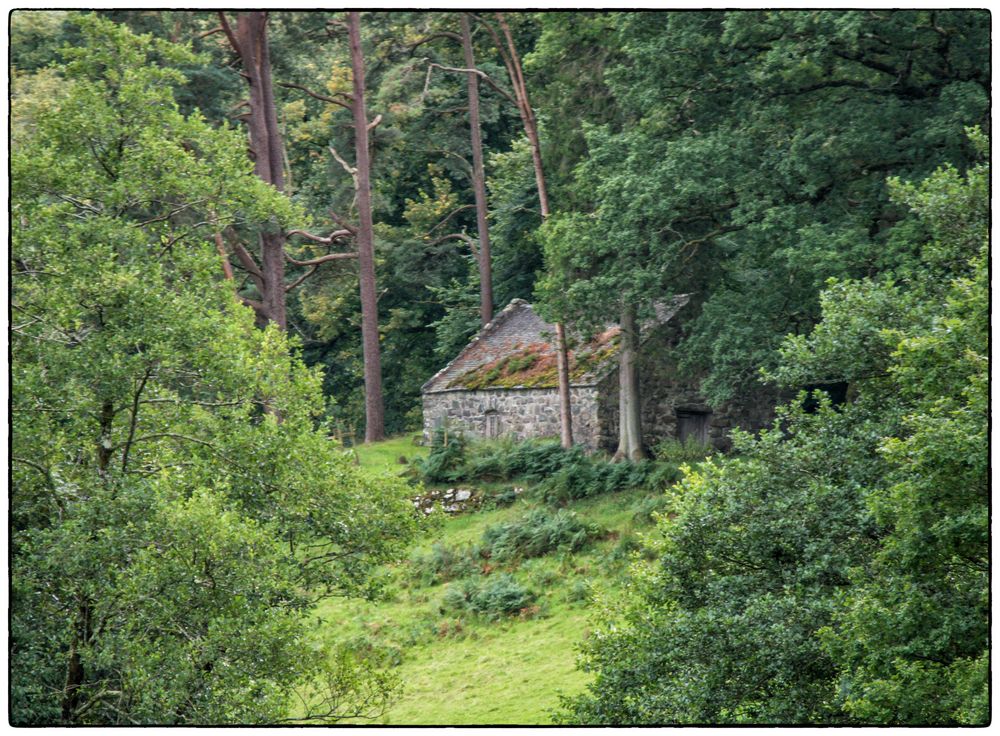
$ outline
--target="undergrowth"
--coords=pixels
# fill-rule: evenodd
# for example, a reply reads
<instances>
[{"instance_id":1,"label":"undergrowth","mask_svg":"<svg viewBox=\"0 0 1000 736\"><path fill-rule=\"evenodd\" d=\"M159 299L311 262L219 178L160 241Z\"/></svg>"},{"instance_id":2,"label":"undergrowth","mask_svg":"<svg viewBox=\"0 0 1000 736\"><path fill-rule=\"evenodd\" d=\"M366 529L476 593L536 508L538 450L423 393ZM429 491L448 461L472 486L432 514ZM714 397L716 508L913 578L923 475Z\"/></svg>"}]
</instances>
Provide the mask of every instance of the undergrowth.
<instances>
[{"instance_id":1,"label":"undergrowth","mask_svg":"<svg viewBox=\"0 0 1000 736\"><path fill-rule=\"evenodd\" d=\"M485 579L469 578L460 581L449 587L442 599L442 607L446 610L465 611L483 616L490 620L496 620L504 616L519 614L524 618L528 614L537 614L537 609L531 608L538 595L521 584L511 574L498 574Z\"/></svg>"},{"instance_id":2,"label":"undergrowth","mask_svg":"<svg viewBox=\"0 0 1000 736\"><path fill-rule=\"evenodd\" d=\"M557 551L578 551L602 532L597 526L581 521L574 513L561 510L554 513L545 508L539 508L514 521L488 526L483 533L483 545L491 558L499 562L542 556Z\"/></svg>"},{"instance_id":3,"label":"undergrowth","mask_svg":"<svg viewBox=\"0 0 1000 736\"><path fill-rule=\"evenodd\" d=\"M568 501L633 488L661 489L681 478L677 462L651 461L613 463L598 455L587 455L581 446L565 449L555 440L530 440L518 442L507 440L470 442L460 433L442 427L435 431L428 456L414 461L413 468L418 477L427 483L485 482L519 480L536 485L536 494L548 503L565 505ZM680 457L688 457L682 453L674 453Z\"/></svg>"}]
</instances>

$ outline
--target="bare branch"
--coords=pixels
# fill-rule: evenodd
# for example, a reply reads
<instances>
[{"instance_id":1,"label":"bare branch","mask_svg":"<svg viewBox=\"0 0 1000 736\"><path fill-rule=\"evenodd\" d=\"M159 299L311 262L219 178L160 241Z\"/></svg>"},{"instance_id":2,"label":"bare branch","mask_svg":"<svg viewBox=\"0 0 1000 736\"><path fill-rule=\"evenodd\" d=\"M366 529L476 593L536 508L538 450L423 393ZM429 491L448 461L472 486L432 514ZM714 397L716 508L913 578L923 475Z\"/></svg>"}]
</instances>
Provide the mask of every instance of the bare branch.
<instances>
[{"instance_id":1,"label":"bare branch","mask_svg":"<svg viewBox=\"0 0 1000 736\"><path fill-rule=\"evenodd\" d=\"M317 272L319 265L315 265L292 282L284 287L285 293L289 292L303 283L308 278Z\"/></svg>"},{"instance_id":2,"label":"bare branch","mask_svg":"<svg viewBox=\"0 0 1000 736\"><path fill-rule=\"evenodd\" d=\"M136 430L140 398L143 391L149 378L153 372L153 367L149 366L144 372L134 395L131 410L129 429L128 436L123 451L121 468L123 473L127 470L128 459L131 447L133 443Z\"/></svg>"},{"instance_id":3,"label":"bare branch","mask_svg":"<svg viewBox=\"0 0 1000 736\"><path fill-rule=\"evenodd\" d=\"M213 449L217 449L215 445L209 442L190 436L177 433L163 432L165 433L156 433L142 436L133 439L132 444L156 439L167 438L182 440L205 446Z\"/></svg>"},{"instance_id":4,"label":"bare branch","mask_svg":"<svg viewBox=\"0 0 1000 736\"><path fill-rule=\"evenodd\" d=\"M325 237L315 235L306 231L296 229L289 231L285 236L289 238L294 235L298 235L318 243L327 244L331 244L333 240L352 235L352 231L345 229L334 231L329 236Z\"/></svg>"},{"instance_id":5,"label":"bare branch","mask_svg":"<svg viewBox=\"0 0 1000 736\"><path fill-rule=\"evenodd\" d=\"M314 266L326 262L351 258L355 258L358 254L354 252L346 252L342 253L332 253L312 259L304 260L298 260L293 258L286 253L285 257L287 261L297 266Z\"/></svg>"},{"instance_id":6,"label":"bare branch","mask_svg":"<svg viewBox=\"0 0 1000 736\"><path fill-rule=\"evenodd\" d=\"M37 462L24 458L14 456L10 456L10 461L20 463L30 467L36 470L43 475L50 488L54 488L54 484L53 479L49 470Z\"/></svg>"},{"instance_id":7,"label":"bare branch","mask_svg":"<svg viewBox=\"0 0 1000 736\"><path fill-rule=\"evenodd\" d=\"M435 245L450 240L461 240L471 245L474 243L474 239L470 236L463 232L464 233L452 233L441 236L426 243L429 245Z\"/></svg>"},{"instance_id":8,"label":"bare branch","mask_svg":"<svg viewBox=\"0 0 1000 736\"><path fill-rule=\"evenodd\" d=\"M219 11L220 24L236 54L242 58L243 54L239 44L226 16L224 11Z\"/></svg>"},{"instance_id":9,"label":"bare branch","mask_svg":"<svg viewBox=\"0 0 1000 736\"><path fill-rule=\"evenodd\" d=\"M343 228L349 231L353 235L357 235L357 227L356 227L348 222L337 213L331 209L327 211L331 217L331 219Z\"/></svg>"},{"instance_id":10,"label":"bare branch","mask_svg":"<svg viewBox=\"0 0 1000 736\"><path fill-rule=\"evenodd\" d=\"M158 397L156 398L144 399L138 402L140 404L161 404L163 403L176 405L187 404L208 407L222 407L237 406L246 403L262 403L249 398L245 399L239 399L231 401L215 402L200 401L191 399L182 399L179 397Z\"/></svg>"},{"instance_id":11,"label":"bare branch","mask_svg":"<svg viewBox=\"0 0 1000 736\"><path fill-rule=\"evenodd\" d=\"M357 173L357 169L349 165L337 152L333 146L328 146L329 150L333 156L344 169L352 178L356 178Z\"/></svg>"},{"instance_id":12,"label":"bare branch","mask_svg":"<svg viewBox=\"0 0 1000 736\"><path fill-rule=\"evenodd\" d=\"M98 215L102 214L102 210L94 206L81 201L71 196L63 194L55 193L56 197L73 205L78 208L86 210Z\"/></svg>"},{"instance_id":13,"label":"bare branch","mask_svg":"<svg viewBox=\"0 0 1000 736\"><path fill-rule=\"evenodd\" d=\"M238 297L243 304L252 308L259 317L264 320L269 320L269 314L264 306L263 302L238 295Z\"/></svg>"},{"instance_id":14,"label":"bare branch","mask_svg":"<svg viewBox=\"0 0 1000 736\"><path fill-rule=\"evenodd\" d=\"M473 254L478 258L478 250L475 239L463 232L461 233L451 233L437 238L428 242L427 245L430 246L436 245L449 240L460 240L466 243L470 248Z\"/></svg>"},{"instance_id":15,"label":"bare branch","mask_svg":"<svg viewBox=\"0 0 1000 736\"><path fill-rule=\"evenodd\" d=\"M433 62L429 64L429 68L437 68L444 71L468 74L472 73L478 76L509 101L519 107L518 102L512 95L502 88L487 74L481 70L472 68L449 67Z\"/></svg>"},{"instance_id":16,"label":"bare branch","mask_svg":"<svg viewBox=\"0 0 1000 736\"><path fill-rule=\"evenodd\" d=\"M178 206L169 212L149 219L134 225L136 227L142 227L150 224L167 220L179 213L192 207L203 203L206 200L202 199L203 200L197 200Z\"/></svg>"},{"instance_id":17,"label":"bare branch","mask_svg":"<svg viewBox=\"0 0 1000 736\"><path fill-rule=\"evenodd\" d=\"M243 267L254 279L258 286L262 286L263 282L263 274L250 252L238 241L233 242L234 251L241 263Z\"/></svg>"},{"instance_id":18,"label":"bare branch","mask_svg":"<svg viewBox=\"0 0 1000 736\"><path fill-rule=\"evenodd\" d=\"M224 31L225 29L220 25L208 30L201 33L197 35L197 38L201 39Z\"/></svg>"},{"instance_id":19,"label":"bare branch","mask_svg":"<svg viewBox=\"0 0 1000 736\"><path fill-rule=\"evenodd\" d=\"M462 205L453 210L428 231L428 235L447 223L450 219L460 212L470 209L475 209L475 205L469 204Z\"/></svg>"},{"instance_id":20,"label":"bare branch","mask_svg":"<svg viewBox=\"0 0 1000 736\"><path fill-rule=\"evenodd\" d=\"M316 99L333 104L337 105L349 110L351 109L350 102L353 98L350 94L339 92L335 94L345 99L339 99L318 93L302 85L291 83L278 83L278 86L291 89L297 89Z\"/></svg>"},{"instance_id":21,"label":"bare branch","mask_svg":"<svg viewBox=\"0 0 1000 736\"><path fill-rule=\"evenodd\" d=\"M433 67L429 65L426 73L425 80L422 92L420 98L420 103L423 104L425 100L428 93L433 69Z\"/></svg>"},{"instance_id":22,"label":"bare branch","mask_svg":"<svg viewBox=\"0 0 1000 736\"><path fill-rule=\"evenodd\" d=\"M223 271L226 279L229 280L233 280L234 276L232 268L224 244L221 232L216 232L214 235L216 246L221 258Z\"/></svg>"},{"instance_id":23,"label":"bare branch","mask_svg":"<svg viewBox=\"0 0 1000 736\"><path fill-rule=\"evenodd\" d=\"M378 114L367 126L367 130L370 131L379 125L382 121L382 115Z\"/></svg>"}]
</instances>

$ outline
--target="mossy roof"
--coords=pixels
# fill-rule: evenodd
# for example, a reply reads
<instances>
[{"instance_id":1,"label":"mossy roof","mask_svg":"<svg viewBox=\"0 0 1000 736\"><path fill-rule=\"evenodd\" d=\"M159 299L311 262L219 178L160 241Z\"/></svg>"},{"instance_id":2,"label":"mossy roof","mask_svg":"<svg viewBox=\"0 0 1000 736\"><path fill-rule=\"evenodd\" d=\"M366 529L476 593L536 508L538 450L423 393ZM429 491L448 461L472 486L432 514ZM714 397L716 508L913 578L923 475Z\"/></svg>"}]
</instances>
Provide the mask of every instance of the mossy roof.
<instances>
[{"instance_id":1,"label":"mossy roof","mask_svg":"<svg viewBox=\"0 0 1000 736\"><path fill-rule=\"evenodd\" d=\"M458 356L427 382L422 389L425 393L461 390L554 389L557 385L554 326L541 319L527 302L516 298L460 352ZM593 337L571 339L569 352L570 382L572 386L593 386L616 367L620 332L618 325L612 325ZM671 318L688 301L685 294L658 309L654 324L662 324Z\"/></svg>"}]
</instances>

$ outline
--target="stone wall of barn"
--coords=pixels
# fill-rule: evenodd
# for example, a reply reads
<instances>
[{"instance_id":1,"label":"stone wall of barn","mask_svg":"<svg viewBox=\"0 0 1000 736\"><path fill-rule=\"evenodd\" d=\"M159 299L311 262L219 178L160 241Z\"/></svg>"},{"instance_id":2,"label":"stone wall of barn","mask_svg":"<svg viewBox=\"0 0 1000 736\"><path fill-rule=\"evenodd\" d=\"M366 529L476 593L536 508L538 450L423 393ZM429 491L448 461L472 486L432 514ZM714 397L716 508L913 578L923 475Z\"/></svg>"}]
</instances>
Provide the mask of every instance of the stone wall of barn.
<instances>
[{"instance_id":1,"label":"stone wall of barn","mask_svg":"<svg viewBox=\"0 0 1000 736\"><path fill-rule=\"evenodd\" d=\"M445 424L477 437L502 436L521 440L540 437L559 437L560 433L558 392L554 389L530 389L504 388L474 391L466 390L448 390L423 394L424 439L429 442L436 427ZM591 450L598 448L599 439L597 387L572 387L571 392L572 415L574 441Z\"/></svg>"},{"instance_id":2,"label":"stone wall of barn","mask_svg":"<svg viewBox=\"0 0 1000 736\"><path fill-rule=\"evenodd\" d=\"M754 431L771 424L776 397L766 392L741 398L713 409L697 391L697 383L679 375L671 351L677 340L677 332L668 330L647 340L642 347L639 360L641 419L645 445L651 450L661 441L669 438L680 439L682 423L699 419L704 423L706 440L716 449L725 451L731 448L730 432L733 427ZM618 373L616 369L605 377L598 386L598 446L612 452L618 445Z\"/></svg>"}]
</instances>

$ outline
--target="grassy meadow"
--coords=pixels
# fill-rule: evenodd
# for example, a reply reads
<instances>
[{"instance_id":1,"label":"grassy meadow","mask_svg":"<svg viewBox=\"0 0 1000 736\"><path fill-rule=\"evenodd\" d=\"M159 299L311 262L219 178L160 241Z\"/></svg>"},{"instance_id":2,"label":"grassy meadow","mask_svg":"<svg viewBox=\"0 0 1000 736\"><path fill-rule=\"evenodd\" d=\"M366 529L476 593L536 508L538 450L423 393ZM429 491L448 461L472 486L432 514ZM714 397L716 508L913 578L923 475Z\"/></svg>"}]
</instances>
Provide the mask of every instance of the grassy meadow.
<instances>
[{"instance_id":1,"label":"grassy meadow","mask_svg":"<svg viewBox=\"0 0 1000 736\"><path fill-rule=\"evenodd\" d=\"M573 501L564 511L590 530L588 541L575 551L564 548L524 559L461 561L463 571L450 580L433 574L434 564L482 543L487 528L516 523L532 510L553 510L532 496L531 488L516 482L525 489L512 504L448 516L436 511L428 521L426 533L404 562L385 570L384 591L377 601L331 599L320 607L319 635L391 669L402 683L401 695L377 722L388 725L446 724L451 725L500 724L550 724L561 695L572 695L585 689L589 675L575 668L579 644L588 636L594 591L612 599L629 564L638 549L640 536L654 527L650 515L660 493L635 489ZM497 583L509 575L515 588L532 594L531 604L502 616L459 609L449 603L461 586ZM414 458L425 456L427 451L408 436L354 448L361 466L394 474L405 472ZM494 494L513 483L453 484Z\"/></svg>"}]
</instances>

